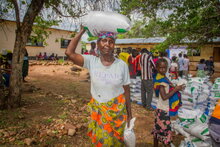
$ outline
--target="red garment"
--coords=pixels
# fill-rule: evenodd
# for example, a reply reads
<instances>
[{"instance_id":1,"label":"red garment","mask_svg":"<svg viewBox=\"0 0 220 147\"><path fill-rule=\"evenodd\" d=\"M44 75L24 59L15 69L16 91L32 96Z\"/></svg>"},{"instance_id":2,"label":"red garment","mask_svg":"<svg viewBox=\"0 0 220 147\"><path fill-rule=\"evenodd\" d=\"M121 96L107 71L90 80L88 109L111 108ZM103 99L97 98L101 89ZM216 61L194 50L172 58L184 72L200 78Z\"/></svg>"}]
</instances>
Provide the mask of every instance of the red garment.
<instances>
[{"instance_id":1,"label":"red garment","mask_svg":"<svg viewBox=\"0 0 220 147\"><path fill-rule=\"evenodd\" d=\"M159 58L154 58L153 61L156 66L156 62L157 62Z\"/></svg>"},{"instance_id":2,"label":"red garment","mask_svg":"<svg viewBox=\"0 0 220 147\"><path fill-rule=\"evenodd\" d=\"M84 55L89 55L89 52L84 52Z\"/></svg>"},{"instance_id":3,"label":"red garment","mask_svg":"<svg viewBox=\"0 0 220 147\"><path fill-rule=\"evenodd\" d=\"M140 61L141 54L136 56L137 69L139 72L141 70Z\"/></svg>"},{"instance_id":4,"label":"red garment","mask_svg":"<svg viewBox=\"0 0 220 147\"><path fill-rule=\"evenodd\" d=\"M132 57L131 55L131 65L133 69L134 70L130 71L130 76L136 76L137 68L137 61L136 57Z\"/></svg>"}]
</instances>

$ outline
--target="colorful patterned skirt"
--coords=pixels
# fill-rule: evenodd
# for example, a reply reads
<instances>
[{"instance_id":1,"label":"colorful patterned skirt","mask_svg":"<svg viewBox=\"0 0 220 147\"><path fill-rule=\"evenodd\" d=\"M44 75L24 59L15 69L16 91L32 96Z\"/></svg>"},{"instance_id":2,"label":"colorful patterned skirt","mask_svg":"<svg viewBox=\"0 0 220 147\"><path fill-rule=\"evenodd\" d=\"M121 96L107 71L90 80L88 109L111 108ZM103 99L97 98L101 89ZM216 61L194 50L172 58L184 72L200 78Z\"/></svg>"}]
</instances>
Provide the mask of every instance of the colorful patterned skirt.
<instances>
[{"instance_id":1,"label":"colorful patterned skirt","mask_svg":"<svg viewBox=\"0 0 220 147\"><path fill-rule=\"evenodd\" d=\"M170 118L169 114L165 111L160 109L156 109L155 112L155 125L153 129L152 133L154 137L155 138L156 138L161 142L164 144L169 145L171 143L172 139L171 125Z\"/></svg>"},{"instance_id":2,"label":"colorful patterned skirt","mask_svg":"<svg viewBox=\"0 0 220 147\"><path fill-rule=\"evenodd\" d=\"M127 119L127 115L124 95L119 95L121 96L116 97L105 103L100 103L93 98L91 100L89 104L88 105L91 112L91 120L88 127L88 136L91 138L93 146L102 147L102 146L106 146L111 147L109 146L119 147L124 146L124 140L123 135L125 126Z\"/></svg>"}]
</instances>

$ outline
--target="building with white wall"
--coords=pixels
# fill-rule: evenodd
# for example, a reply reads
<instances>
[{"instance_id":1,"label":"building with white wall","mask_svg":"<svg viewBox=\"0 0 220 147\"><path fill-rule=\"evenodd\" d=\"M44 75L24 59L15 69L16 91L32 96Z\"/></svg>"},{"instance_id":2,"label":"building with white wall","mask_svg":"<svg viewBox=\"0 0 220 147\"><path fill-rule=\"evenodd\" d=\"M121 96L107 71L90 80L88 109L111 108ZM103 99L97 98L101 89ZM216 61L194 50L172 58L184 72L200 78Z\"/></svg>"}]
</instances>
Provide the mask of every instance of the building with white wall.
<instances>
[{"instance_id":1,"label":"building with white wall","mask_svg":"<svg viewBox=\"0 0 220 147\"><path fill-rule=\"evenodd\" d=\"M66 30L58 29L51 28L46 31L51 31L51 33L47 39L46 40L46 44L41 43L43 42L32 41L30 39L26 46L29 56L35 56L39 54L41 51L42 55L45 51L49 57L53 52L55 55L58 54L58 56L65 56L65 51L68 44L71 39L71 35L75 32ZM14 45L15 39L16 22L14 21L12 21L4 20L4 22L0 24L0 51L6 49L6 50L10 50L13 52ZM76 50L77 53L81 53L81 44L79 43Z\"/></svg>"}]
</instances>

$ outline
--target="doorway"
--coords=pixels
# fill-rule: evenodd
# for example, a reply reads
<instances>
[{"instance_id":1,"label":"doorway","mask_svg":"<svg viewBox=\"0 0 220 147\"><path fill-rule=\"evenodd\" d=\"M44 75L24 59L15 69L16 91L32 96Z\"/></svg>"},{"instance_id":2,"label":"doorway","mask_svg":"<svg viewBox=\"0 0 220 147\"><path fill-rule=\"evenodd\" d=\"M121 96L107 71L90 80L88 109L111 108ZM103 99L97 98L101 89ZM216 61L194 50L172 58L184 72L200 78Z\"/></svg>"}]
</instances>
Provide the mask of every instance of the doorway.
<instances>
[{"instance_id":1,"label":"doorway","mask_svg":"<svg viewBox=\"0 0 220 147\"><path fill-rule=\"evenodd\" d=\"M220 62L220 47L214 47L213 58L215 63L216 62Z\"/></svg>"}]
</instances>

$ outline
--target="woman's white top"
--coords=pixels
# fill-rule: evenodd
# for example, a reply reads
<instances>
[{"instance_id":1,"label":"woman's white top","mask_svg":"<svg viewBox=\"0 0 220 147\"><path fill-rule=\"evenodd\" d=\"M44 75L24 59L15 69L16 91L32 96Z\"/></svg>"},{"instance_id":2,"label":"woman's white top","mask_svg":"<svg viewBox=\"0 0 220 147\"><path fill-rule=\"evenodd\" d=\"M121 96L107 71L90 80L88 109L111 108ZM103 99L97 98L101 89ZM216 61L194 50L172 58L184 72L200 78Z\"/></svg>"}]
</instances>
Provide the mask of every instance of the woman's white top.
<instances>
[{"instance_id":1,"label":"woman's white top","mask_svg":"<svg viewBox=\"0 0 220 147\"><path fill-rule=\"evenodd\" d=\"M130 83L130 78L128 66L125 62L116 58L114 62L109 66L104 66L101 62L100 58L92 55L83 55L84 59L84 63L83 67L88 69L90 73L91 83L91 91L92 97L98 101L98 102L103 103L107 102L113 98L119 96L119 95L124 93L124 90L123 85L129 85Z\"/></svg>"}]
</instances>

